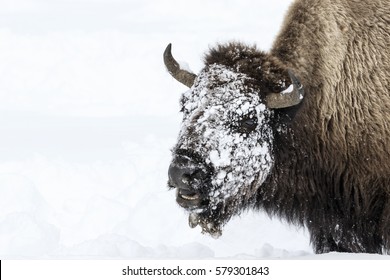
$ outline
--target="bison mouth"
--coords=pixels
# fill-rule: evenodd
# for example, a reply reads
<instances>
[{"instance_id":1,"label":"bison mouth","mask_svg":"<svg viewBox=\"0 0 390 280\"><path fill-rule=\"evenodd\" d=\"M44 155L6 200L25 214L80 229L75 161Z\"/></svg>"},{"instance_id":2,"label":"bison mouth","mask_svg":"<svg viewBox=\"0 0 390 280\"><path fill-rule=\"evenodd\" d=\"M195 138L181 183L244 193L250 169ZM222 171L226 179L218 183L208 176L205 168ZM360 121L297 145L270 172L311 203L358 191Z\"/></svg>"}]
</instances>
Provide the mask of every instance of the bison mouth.
<instances>
[{"instance_id":1,"label":"bison mouth","mask_svg":"<svg viewBox=\"0 0 390 280\"><path fill-rule=\"evenodd\" d=\"M210 200L200 193L194 190L176 188L176 202L182 207L189 211L188 223L191 228L194 228L198 226L202 229L202 233L208 234L214 238L220 237L222 233L221 222L224 220L220 218L221 212L221 205L219 205L214 209L210 209Z\"/></svg>"},{"instance_id":2,"label":"bison mouth","mask_svg":"<svg viewBox=\"0 0 390 280\"><path fill-rule=\"evenodd\" d=\"M192 153L180 151L180 153L175 153L173 160L169 168L168 174L169 178L168 183L169 188L176 189L176 201L180 206L189 211L189 226L193 228L199 225L202 229L202 233L207 233L214 237L219 237L221 234L221 229L220 219L219 219L221 207L211 207L210 193L208 193L212 188L211 178L214 173L212 168L206 164Z\"/></svg>"},{"instance_id":3,"label":"bison mouth","mask_svg":"<svg viewBox=\"0 0 390 280\"><path fill-rule=\"evenodd\" d=\"M176 200L178 204L184 208L188 209L203 208L207 203L207 194L205 192L208 188L211 176L210 168L206 164L201 161L199 156L194 157L194 154L187 151L180 151L180 153L176 153L170 166L168 172L169 179L168 182L169 188L176 188Z\"/></svg>"},{"instance_id":4,"label":"bison mouth","mask_svg":"<svg viewBox=\"0 0 390 280\"><path fill-rule=\"evenodd\" d=\"M201 196L200 194L194 191L189 189L177 188L176 191L176 200L178 204L184 208L196 208L202 205L202 201Z\"/></svg>"},{"instance_id":5,"label":"bison mouth","mask_svg":"<svg viewBox=\"0 0 390 280\"><path fill-rule=\"evenodd\" d=\"M200 226L203 234L208 234L214 238L218 238L222 234L221 225L221 211L220 213L221 208L220 205L214 209L210 209L210 201L207 196L195 190L191 189L176 188L176 201L179 205L189 211L189 215L188 222L190 227L193 228ZM175 188L175 187L168 182L169 188Z\"/></svg>"}]
</instances>

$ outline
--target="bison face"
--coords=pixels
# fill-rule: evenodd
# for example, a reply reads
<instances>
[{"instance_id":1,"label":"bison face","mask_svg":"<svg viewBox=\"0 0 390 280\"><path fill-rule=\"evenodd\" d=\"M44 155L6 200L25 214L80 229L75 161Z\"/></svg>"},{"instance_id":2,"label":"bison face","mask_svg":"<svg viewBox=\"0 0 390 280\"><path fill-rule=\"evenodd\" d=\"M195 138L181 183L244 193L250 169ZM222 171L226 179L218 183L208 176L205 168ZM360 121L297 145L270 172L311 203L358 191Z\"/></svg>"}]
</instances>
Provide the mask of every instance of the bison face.
<instances>
[{"instance_id":1,"label":"bison face","mask_svg":"<svg viewBox=\"0 0 390 280\"><path fill-rule=\"evenodd\" d=\"M219 236L221 232L221 227L230 219L233 214L237 214L242 208L250 206L254 201L257 189L266 179L274 165L274 156L273 152L274 138L272 123L274 113L256 85L256 81L245 74L234 71L227 66L220 64L214 64L206 66L197 77L188 72L182 73L180 80L183 76L188 78L187 85L193 84L189 91L185 92L180 101L183 114L183 121L177 144L173 149L173 159L168 171L169 177L168 185L176 190L176 202L190 212L189 221L191 228L200 225L203 231L209 233L213 236ZM172 73L181 69L168 69Z\"/></svg>"},{"instance_id":2,"label":"bison face","mask_svg":"<svg viewBox=\"0 0 390 280\"><path fill-rule=\"evenodd\" d=\"M220 231L219 225L239 209L243 202L247 203L256 190L255 185L261 185L271 170L273 163L273 136L270 124L272 113L264 104L256 90L250 86L249 78L243 74L236 73L221 65L211 65L200 73L193 87L182 96L181 103L184 118L177 145L173 150L173 161L169 169L169 185L177 189L177 202L192 213L191 218L191 225L200 224L205 232L217 233Z\"/></svg>"}]
</instances>

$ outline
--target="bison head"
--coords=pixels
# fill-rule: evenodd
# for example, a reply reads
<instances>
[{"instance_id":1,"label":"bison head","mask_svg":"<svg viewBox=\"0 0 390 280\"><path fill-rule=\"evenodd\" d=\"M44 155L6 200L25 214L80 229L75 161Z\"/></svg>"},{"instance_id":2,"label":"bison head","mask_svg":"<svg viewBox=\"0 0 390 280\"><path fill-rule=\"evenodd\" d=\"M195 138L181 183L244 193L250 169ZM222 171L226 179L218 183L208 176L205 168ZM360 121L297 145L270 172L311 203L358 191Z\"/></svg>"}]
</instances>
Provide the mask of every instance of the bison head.
<instances>
[{"instance_id":1,"label":"bison head","mask_svg":"<svg viewBox=\"0 0 390 280\"><path fill-rule=\"evenodd\" d=\"M164 53L165 65L173 77L190 88L180 99L180 104L183 115L183 121L177 144L173 149L173 159L168 171L169 177L168 186L176 189L176 202L189 211L189 223L192 228L200 224L203 231L217 237L221 234L221 228L231 217L254 203L257 191L268 177L274 165L274 132L282 126L275 125L275 109L285 108L299 104L303 98L303 90L298 80L291 71L280 66L273 61L268 61L265 54L239 44L212 51L203 70L197 76L181 68L171 54L171 44L167 47ZM279 93L269 92L276 89Z\"/></svg>"}]
</instances>

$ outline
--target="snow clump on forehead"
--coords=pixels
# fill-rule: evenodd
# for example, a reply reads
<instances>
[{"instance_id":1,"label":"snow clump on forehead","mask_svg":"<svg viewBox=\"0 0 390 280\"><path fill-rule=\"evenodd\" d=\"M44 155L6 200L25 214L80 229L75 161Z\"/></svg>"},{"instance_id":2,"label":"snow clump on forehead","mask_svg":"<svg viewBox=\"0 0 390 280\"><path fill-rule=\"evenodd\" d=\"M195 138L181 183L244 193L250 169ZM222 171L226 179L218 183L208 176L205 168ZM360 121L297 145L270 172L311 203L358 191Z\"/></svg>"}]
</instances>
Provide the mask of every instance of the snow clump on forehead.
<instances>
[{"instance_id":1,"label":"snow clump on forehead","mask_svg":"<svg viewBox=\"0 0 390 280\"><path fill-rule=\"evenodd\" d=\"M199 156L202 160L212 171L210 182L205 185L196 186L198 191L206 195L209 202L206 209L194 209L198 212L208 211L212 217L216 215L215 211L223 211L217 216L225 216L229 218L240 210L243 203L247 204L256 190L266 179L273 165L273 136L269 121L273 112L264 105L258 92L249 82L253 79L243 74L232 71L225 66L217 64L212 64L205 68L198 76L193 87L188 91L184 93L181 99L181 104L184 115L178 143L174 150L188 151ZM243 130L243 123L248 122L255 128L250 131Z\"/></svg>"}]
</instances>

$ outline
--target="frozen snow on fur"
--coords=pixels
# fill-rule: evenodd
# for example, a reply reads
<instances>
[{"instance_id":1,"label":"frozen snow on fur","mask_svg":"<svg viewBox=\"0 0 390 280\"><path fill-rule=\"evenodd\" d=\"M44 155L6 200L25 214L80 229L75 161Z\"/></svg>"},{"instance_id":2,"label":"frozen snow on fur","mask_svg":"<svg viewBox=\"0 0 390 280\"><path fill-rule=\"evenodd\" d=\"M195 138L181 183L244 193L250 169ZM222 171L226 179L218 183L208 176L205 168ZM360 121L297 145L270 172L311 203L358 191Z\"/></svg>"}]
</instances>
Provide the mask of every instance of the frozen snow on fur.
<instances>
[{"instance_id":1,"label":"frozen snow on fur","mask_svg":"<svg viewBox=\"0 0 390 280\"><path fill-rule=\"evenodd\" d=\"M184 119L178 142L175 151L180 150L192 152L204 159L206 164L212 168L211 185L205 184L194 186L202 193L206 194L210 201L205 211L211 211L210 216L216 211L221 211L225 223L233 214L237 214L242 204L248 205L256 189L253 185L262 185L273 165L272 146L273 134L268 122L272 113L260 100L260 94L247 83L250 78L243 74L234 72L221 65L214 64L208 67L200 73L193 87L182 96L181 103ZM241 132L241 123L246 120L252 120L258 125L253 131ZM213 231L220 232L220 221L207 219L207 226L203 227L204 231L209 231L210 223L213 223Z\"/></svg>"}]
</instances>

